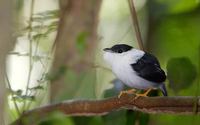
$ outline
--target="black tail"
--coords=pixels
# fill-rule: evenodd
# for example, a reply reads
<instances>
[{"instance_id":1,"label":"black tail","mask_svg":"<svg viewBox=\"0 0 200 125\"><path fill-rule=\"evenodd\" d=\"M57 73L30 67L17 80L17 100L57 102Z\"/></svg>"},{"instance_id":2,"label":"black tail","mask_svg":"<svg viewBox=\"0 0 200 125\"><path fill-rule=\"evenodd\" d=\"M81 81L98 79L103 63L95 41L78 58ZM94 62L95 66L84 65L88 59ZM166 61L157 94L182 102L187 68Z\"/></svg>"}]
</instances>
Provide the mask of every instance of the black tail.
<instances>
[{"instance_id":1,"label":"black tail","mask_svg":"<svg viewBox=\"0 0 200 125\"><path fill-rule=\"evenodd\" d=\"M161 87L159 87L162 92L162 93L164 96L168 96L168 95L165 84L164 83L159 86Z\"/></svg>"}]
</instances>

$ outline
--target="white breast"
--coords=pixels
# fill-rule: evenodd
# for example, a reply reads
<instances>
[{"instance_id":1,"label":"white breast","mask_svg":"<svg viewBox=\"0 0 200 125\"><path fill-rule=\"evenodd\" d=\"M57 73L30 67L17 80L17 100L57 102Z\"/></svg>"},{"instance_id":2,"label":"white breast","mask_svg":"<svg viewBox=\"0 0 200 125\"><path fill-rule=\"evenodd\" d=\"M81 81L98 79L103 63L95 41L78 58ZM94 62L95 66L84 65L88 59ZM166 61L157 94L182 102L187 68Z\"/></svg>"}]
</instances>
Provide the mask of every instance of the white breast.
<instances>
[{"instance_id":1,"label":"white breast","mask_svg":"<svg viewBox=\"0 0 200 125\"><path fill-rule=\"evenodd\" d=\"M130 87L136 88L139 89L144 89L153 88L151 87L156 88L156 85L158 85L154 83L146 80L137 75L137 73L133 71L131 66L129 65L123 65L123 64L122 62L120 66L120 64L118 65L114 65L112 68L113 73L125 84Z\"/></svg>"}]
</instances>

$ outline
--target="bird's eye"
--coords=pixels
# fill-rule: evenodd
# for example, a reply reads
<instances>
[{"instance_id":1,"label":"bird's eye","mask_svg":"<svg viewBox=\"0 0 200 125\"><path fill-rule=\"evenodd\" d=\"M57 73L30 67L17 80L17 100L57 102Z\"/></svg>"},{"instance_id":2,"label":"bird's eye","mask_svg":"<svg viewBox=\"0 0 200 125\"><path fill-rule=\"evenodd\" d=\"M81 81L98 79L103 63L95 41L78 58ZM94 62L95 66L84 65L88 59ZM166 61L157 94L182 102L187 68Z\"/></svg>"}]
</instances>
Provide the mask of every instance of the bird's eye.
<instances>
[{"instance_id":1,"label":"bird's eye","mask_svg":"<svg viewBox=\"0 0 200 125\"><path fill-rule=\"evenodd\" d=\"M116 52L120 53L124 52L120 49Z\"/></svg>"}]
</instances>

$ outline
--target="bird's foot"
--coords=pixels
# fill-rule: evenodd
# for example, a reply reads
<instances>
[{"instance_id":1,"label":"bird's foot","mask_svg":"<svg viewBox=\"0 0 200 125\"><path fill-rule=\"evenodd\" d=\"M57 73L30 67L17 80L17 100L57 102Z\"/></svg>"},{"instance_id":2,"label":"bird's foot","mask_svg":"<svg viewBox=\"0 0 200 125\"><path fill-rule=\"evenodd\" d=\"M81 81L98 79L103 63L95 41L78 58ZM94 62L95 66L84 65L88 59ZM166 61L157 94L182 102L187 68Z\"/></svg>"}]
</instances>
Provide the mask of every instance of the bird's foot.
<instances>
[{"instance_id":1,"label":"bird's foot","mask_svg":"<svg viewBox=\"0 0 200 125\"><path fill-rule=\"evenodd\" d=\"M149 93L152 89L148 89L145 93L139 94L136 93L136 95L135 99L139 98L140 97L147 97Z\"/></svg>"},{"instance_id":2,"label":"bird's foot","mask_svg":"<svg viewBox=\"0 0 200 125\"><path fill-rule=\"evenodd\" d=\"M129 90L121 91L119 95L118 96L119 99L123 94L136 94L136 90L135 89L131 89Z\"/></svg>"}]
</instances>

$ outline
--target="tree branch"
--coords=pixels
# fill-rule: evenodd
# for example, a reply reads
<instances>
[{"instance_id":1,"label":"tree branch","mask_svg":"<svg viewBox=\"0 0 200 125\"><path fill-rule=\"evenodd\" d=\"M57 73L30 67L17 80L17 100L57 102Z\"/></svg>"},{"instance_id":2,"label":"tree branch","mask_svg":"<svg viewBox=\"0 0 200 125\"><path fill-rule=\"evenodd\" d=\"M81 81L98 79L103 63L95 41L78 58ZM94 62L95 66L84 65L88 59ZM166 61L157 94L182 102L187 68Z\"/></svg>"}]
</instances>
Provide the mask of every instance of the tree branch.
<instances>
[{"instance_id":1,"label":"tree branch","mask_svg":"<svg viewBox=\"0 0 200 125\"><path fill-rule=\"evenodd\" d=\"M145 50L144 47L142 40L142 38L140 30L138 21L137 16L136 9L135 8L134 1L132 0L128 0L128 2L129 6L132 19L134 28L135 30L137 41L140 49L144 51Z\"/></svg>"},{"instance_id":2,"label":"tree branch","mask_svg":"<svg viewBox=\"0 0 200 125\"><path fill-rule=\"evenodd\" d=\"M141 97L137 99L133 96L128 95L124 95L120 98L115 97L102 100L77 100L61 102L56 104L53 104L38 108L25 112L18 120L11 124L12 125L26 125L26 124L30 125L37 124L34 122L38 122L43 118L48 116L50 112L57 111L58 111L70 116L89 116L104 115L110 112L122 109L128 109L149 113L158 113L179 114L200 114L200 97L146 97ZM25 123L25 121L27 122L29 123Z\"/></svg>"}]
</instances>

